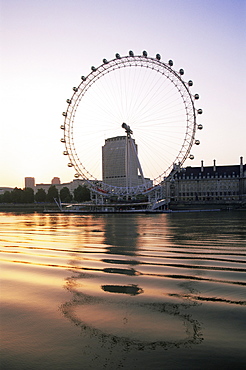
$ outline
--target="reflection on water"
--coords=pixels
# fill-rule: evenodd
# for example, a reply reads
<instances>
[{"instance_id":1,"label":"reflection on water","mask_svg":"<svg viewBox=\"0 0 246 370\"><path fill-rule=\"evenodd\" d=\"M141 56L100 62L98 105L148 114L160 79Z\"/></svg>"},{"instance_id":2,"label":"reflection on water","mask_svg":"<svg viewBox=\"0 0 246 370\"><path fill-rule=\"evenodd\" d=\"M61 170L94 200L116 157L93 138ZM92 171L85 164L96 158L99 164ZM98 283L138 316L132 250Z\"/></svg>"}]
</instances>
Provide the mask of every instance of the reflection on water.
<instances>
[{"instance_id":1,"label":"reflection on water","mask_svg":"<svg viewBox=\"0 0 246 370\"><path fill-rule=\"evenodd\" d=\"M165 286L157 288L154 284L155 293L152 301L152 279L161 276L156 270L155 264L160 265L156 258L163 258L157 250L153 249L156 238L155 228L142 217L118 217L114 215L109 218L105 217L99 218L102 223L100 230L104 230L104 255L110 254L112 258L101 258L99 262L103 264L100 270L88 272L91 276L87 276L87 272L74 274L66 279L67 288L72 295L71 300L60 307L64 315L83 330L89 330L94 336L103 338L111 343L120 343L126 349L134 346L141 349L148 348L154 349L158 346L165 348L176 346L176 347L200 343L202 339L201 326L191 315L187 315L188 308L196 304L183 297L181 303L173 303L165 299ZM99 285L87 290L88 280L97 281ZM99 288L108 293L116 294L116 297L102 295ZM141 281L149 286L146 291L139 285ZM141 294L145 294L142 300L133 298ZM148 234L143 247L140 240ZM105 263L114 266L109 268L102 268ZM77 261L77 269L83 269L78 260ZM113 274L108 278L101 272ZM90 251L92 259L96 250ZM149 272L143 270L148 264ZM86 282L87 287L82 286L85 278ZM129 268L120 268L126 264ZM100 284L105 281L111 284ZM168 220L162 220L165 225ZM153 255L148 255L153 250ZM84 258L80 262L84 264ZM156 241L160 242L159 236ZM127 299L124 295L128 295Z\"/></svg>"},{"instance_id":2,"label":"reflection on water","mask_svg":"<svg viewBox=\"0 0 246 370\"><path fill-rule=\"evenodd\" d=\"M67 279L67 288L72 295L72 299L61 306L61 310L66 317L83 331L89 331L91 335L95 336L101 340L107 341L111 346L117 343L122 345L125 351L129 348L134 348L139 350L148 349L154 349L158 346L165 348L185 346L200 343L202 339L201 326L197 320L193 319L191 315L187 314L189 307L197 304L189 302L178 304L167 302L142 302L116 297L116 299L91 296L80 291L76 282L86 277L77 275ZM118 285L101 286L103 290L110 293L127 294L132 297L144 292L144 291L135 285L120 286Z\"/></svg>"},{"instance_id":3,"label":"reflection on water","mask_svg":"<svg viewBox=\"0 0 246 370\"><path fill-rule=\"evenodd\" d=\"M137 285L131 284L133 285L127 285L123 286L119 285L102 285L101 288L105 291L113 293L119 293L123 294L136 295L142 293L143 293L143 289L139 288Z\"/></svg>"},{"instance_id":4,"label":"reflection on water","mask_svg":"<svg viewBox=\"0 0 246 370\"><path fill-rule=\"evenodd\" d=\"M3 360L6 369L44 368L49 369L114 369L118 368L137 369L162 369L164 361L167 369L206 368L213 366L240 366L245 360L244 348L245 334L243 327L245 323L246 216L244 212L224 213L218 212L209 214L117 215L82 215L1 214L0 232L2 284L1 288L2 308L2 327L7 333L3 340Z\"/></svg>"}]
</instances>

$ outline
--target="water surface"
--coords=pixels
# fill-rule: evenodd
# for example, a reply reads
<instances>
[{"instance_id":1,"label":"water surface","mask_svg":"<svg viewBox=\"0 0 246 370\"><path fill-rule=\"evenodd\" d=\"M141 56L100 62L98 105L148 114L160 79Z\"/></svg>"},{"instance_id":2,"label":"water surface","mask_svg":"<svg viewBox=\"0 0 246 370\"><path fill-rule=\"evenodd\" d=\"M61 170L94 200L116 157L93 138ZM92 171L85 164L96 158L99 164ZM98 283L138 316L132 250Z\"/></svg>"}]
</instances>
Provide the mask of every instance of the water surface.
<instances>
[{"instance_id":1,"label":"water surface","mask_svg":"<svg viewBox=\"0 0 246 370\"><path fill-rule=\"evenodd\" d=\"M1 279L1 364L3 369L171 369L245 368L246 359L246 212L202 212L147 215L119 214L90 215L26 214L0 213Z\"/></svg>"}]
</instances>

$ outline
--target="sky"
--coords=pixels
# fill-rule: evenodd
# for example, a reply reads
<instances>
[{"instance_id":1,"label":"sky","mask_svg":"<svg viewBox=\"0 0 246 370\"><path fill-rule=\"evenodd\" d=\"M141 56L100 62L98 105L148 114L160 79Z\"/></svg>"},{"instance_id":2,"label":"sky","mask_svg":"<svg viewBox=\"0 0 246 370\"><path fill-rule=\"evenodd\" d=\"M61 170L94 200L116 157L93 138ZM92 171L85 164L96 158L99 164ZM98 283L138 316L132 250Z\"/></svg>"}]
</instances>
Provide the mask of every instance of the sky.
<instances>
[{"instance_id":1,"label":"sky","mask_svg":"<svg viewBox=\"0 0 246 370\"><path fill-rule=\"evenodd\" d=\"M246 84L245 71L246 49L246 0L93 0L0 0L0 49L1 109L0 183L0 187L24 187L24 177L35 177L36 183L50 183L52 178L56 176L63 182L73 181L74 170L67 167L67 157L63 155L64 146L60 141L62 134L60 126L63 122L62 112L67 108L66 99L72 96L72 87L79 85L81 75L88 75L92 65L101 66L103 57L111 61L117 53L124 56L132 49L137 56L145 49L150 57L160 53L163 61L173 60L175 69L184 68L186 80L193 79L195 92L200 94L199 107L203 109L203 115L199 117L199 121L205 128L196 135L202 144L191 149L195 159L185 161L186 166L199 166L202 159L205 165L212 165L214 158L218 165L238 164L241 155L246 162Z\"/></svg>"}]
</instances>

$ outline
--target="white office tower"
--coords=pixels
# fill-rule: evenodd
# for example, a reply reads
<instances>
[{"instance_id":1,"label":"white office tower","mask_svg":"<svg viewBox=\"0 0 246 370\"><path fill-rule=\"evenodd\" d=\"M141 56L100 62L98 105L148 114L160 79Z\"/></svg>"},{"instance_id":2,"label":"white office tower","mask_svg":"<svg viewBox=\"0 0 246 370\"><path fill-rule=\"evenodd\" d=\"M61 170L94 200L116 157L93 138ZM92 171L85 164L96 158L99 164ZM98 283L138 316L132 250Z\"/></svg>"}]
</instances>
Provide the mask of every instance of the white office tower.
<instances>
[{"instance_id":1,"label":"white office tower","mask_svg":"<svg viewBox=\"0 0 246 370\"><path fill-rule=\"evenodd\" d=\"M138 186L140 182L139 178L138 173L139 164L137 154L137 146L134 139L130 138L126 136L116 136L118 137L109 138L105 140L105 144L102 148L102 164L103 182L113 186L124 187L131 187Z\"/></svg>"}]
</instances>

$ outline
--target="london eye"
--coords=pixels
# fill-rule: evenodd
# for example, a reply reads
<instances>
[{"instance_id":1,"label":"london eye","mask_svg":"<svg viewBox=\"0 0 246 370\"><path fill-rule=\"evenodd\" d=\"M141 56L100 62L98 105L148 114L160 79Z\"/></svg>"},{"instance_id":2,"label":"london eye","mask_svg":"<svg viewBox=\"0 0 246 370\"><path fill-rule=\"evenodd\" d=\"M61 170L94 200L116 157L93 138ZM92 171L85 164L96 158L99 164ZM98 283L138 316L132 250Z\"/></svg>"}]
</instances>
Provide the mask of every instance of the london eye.
<instances>
[{"instance_id":1,"label":"london eye","mask_svg":"<svg viewBox=\"0 0 246 370\"><path fill-rule=\"evenodd\" d=\"M73 88L72 96L67 101L67 109L63 112L64 122L61 126L63 133L62 141L66 147L62 153L68 157L68 166L73 169L75 178L79 178L87 181L93 191L98 192L106 196L115 195L119 197L146 194L162 184L176 165L181 167L187 158L194 159L191 151L193 144L199 145L200 141L194 137L197 129L202 129L202 125L197 122L197 116L202 113L202 109L197 109L194 104L199 98L199 94L191 92L193 84L192 80L184 81L184 69L175 70L173 61L162 62L160 54L150 58L145 50L141 55L135 55L131 50L127 56L116 55L112 60L103 59L102 63L99 67L92 66L89 75L81 77L79 84ZM114 146L108 144L114 141ZM122 161L121 167L117 161ZM119 146L125 145L123 149Z\"/></svg>"}]
</instances>

